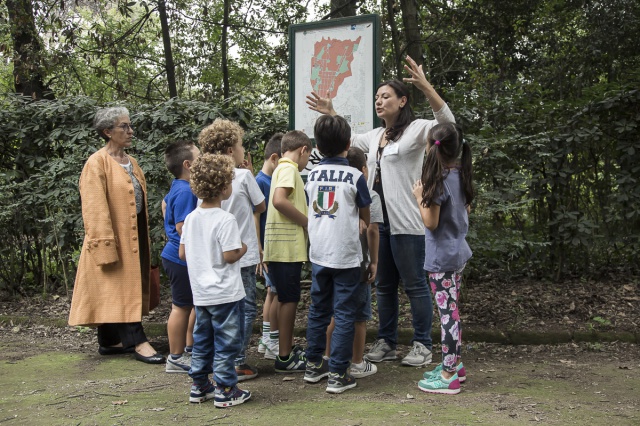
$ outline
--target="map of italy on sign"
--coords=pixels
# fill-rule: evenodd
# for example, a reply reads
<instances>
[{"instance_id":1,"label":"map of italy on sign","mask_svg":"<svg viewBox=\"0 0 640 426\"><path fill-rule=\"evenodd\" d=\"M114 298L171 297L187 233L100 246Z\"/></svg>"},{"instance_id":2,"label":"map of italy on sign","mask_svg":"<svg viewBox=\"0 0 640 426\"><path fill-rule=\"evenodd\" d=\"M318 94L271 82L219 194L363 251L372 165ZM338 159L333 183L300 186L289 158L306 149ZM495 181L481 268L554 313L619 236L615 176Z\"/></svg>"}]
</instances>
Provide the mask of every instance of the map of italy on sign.
<instances>
[{"instance_id":1,"label":"map of italy on sign","mask_svg":"<svg viewBox=\"0 0 640 426\"><path fill-rule=\"evenodd\" d=\"M314 48L314 54L311 60L311 84L314 91L324 97L328 92L331 99L335 98L340 87L347 77L352 77L351 64L354 59L354 52L357 52L362 37L358 37L355 41L349 40L341 40L323 37L321 41L316 42Z\"/></svg>"},{"instance_id":2,"label":"map of italy on sign","mask_svg":"<svg viewBox=\"0 0 640 426\"><path fill-rule=\"evenodd\" d=\"M295 95L293 101L295 112L294 128L304 132L313 139L313 127L319 114L309 109L305 97L314 91L324 98L328 95L332 100L334 109L349 122L353 133L364 133L374 128L373 102L374 74L376 67L374 63L374 27L371 22L354 24L350 23L330 28L316 28L303 30L295 33L294 57L295 77L293 82ZM310 169L320 157L316 155L311 160Z\"/></svg>"}]
</instances>

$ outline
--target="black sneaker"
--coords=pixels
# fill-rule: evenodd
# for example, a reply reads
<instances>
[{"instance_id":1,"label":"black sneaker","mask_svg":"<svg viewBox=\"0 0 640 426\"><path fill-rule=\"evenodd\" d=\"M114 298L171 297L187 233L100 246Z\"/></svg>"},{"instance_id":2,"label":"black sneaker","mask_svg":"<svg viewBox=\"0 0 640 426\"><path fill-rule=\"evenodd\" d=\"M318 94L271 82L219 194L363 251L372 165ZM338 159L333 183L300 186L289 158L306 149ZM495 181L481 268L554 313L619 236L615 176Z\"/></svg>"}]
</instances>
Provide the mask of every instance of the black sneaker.
<instances>
[{"instance_id":1,"label":"black sneaker","mask_svg":"<svg viewBox=\"0 0 640 426\"><path fill-rule=\"evenodd\" d=\"M304 373L306 370L306 360L302 354L298 353L292 352L287 360L282 360L280 356L277 356L275 362L275 371L281 373L297 373L295 372Z\"/></svg>"},{"instance_id":2,"label":"black sneaker","mask_svg":"<svg viewBox=\"0 0 640 426\"><path fill-rule=\"evenodd\" d=\"M304 377L304 381L311 383L316 383L325 377L329 376L329 371L328 362L323 358L320 363L317 365L307 360L305 373Z\"/></svg>"},{"instance_id":3,"label":"black sneaker","mask_svg":"<svg viewBox=\"0 0 640 426\"><path fill-rule=\"evenodd\" d=\"M306 360L306 354L305 349L298 345L293 345L292 348L291 352L295 354L298 354L300 358L305 358Z\"/></svg>"},{"instance_id":4,"label":"black sneaker","mask_svg":"<svg viewBox=\"0 0 640 426\"><path fill-rule=\"evenodd\" d=\"M336 394L341 393L349 389L356 387L356 381L354 377L348 373L341 374L330 372L326 392Z\"/></svg>"}]
</instances>

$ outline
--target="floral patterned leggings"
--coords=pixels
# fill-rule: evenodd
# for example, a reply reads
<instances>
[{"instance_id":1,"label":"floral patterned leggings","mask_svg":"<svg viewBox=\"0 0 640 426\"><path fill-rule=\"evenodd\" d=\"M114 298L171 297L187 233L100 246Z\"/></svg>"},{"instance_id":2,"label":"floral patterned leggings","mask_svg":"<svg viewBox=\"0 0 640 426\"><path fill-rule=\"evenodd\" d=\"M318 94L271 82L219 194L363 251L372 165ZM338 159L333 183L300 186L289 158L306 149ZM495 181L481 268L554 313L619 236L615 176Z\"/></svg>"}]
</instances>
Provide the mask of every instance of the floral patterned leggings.
<instances>
[{"instance_id":1,"label":"floral patterned leggings","mask_svg":"<svg viewBox=\"0 0 640 426\"><path fill-rule=\"evenodd\" d=\"M442 351L443 363L443 370L449 372L455 372L457 362L461 354L461 334L458 298L462 277L462 272L463 268L457 271L448 272L428 273L428 279L440 314Z\"/></svg>"}]
</instances>

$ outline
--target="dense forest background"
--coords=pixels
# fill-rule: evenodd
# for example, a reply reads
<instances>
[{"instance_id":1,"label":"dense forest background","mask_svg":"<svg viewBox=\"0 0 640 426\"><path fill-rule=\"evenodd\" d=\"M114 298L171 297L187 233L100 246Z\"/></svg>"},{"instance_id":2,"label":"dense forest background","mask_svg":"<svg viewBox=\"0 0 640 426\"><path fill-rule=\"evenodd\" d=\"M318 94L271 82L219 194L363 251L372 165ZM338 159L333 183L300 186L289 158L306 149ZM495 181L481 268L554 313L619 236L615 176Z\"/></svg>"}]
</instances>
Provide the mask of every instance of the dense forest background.
<instances>
[{"instance_id":1,"label":"dense forest background","mask_svg":"<svg viewBox=\"0 0 640 426\"><path fill-rule=\"evenodd\" d=\"M57 292L72 287L83 232L77 182L84 160L102 145L90 127L96 107L122 103L130 109L137 138L132 152L147 174L154 254L156 261L164 242L160 203L171 182L162 160L163 147L176 138L195 137L201 128L220 115L240 122L247 131L245 142L259 168L263 143L274 133L288 128L288 26L303 22L372 13L382 16L382 79L403 77L402 62L407 53L423 64L428 78L449 104L473 149L475 178L478 195L472 211L469 241L475 254L468 268L468 279L506 279L524 275L536 279L594 278L608 271L637 274L640 249L640 3L635 0L375 0L288 1L284 0L151 0L147 1L7 0L0 5L0 141L0 290L16 293ZM421 117L432 114L419 93L414 93L414 108Z\"/></svg>"}]
</instances>

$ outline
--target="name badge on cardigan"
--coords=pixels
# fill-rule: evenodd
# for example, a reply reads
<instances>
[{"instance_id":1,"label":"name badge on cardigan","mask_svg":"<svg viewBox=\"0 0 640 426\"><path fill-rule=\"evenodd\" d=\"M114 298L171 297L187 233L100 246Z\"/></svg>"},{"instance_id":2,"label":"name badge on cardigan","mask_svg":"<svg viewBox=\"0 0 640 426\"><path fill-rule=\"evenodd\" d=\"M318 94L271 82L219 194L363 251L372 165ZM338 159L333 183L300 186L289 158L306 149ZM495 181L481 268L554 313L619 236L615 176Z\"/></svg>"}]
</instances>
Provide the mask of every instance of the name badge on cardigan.
<instances>
[{"instance_id":1,"label":"name badge on cardigan","mask_svg":"<svg viewBox=\"0 0 640 426\"><path fill-rule=\"evenodd\" d=\"M391 143L393 144L388 144L385 148L383 152L383 157L386 156L393 155L397 155L399 151L399 144L397 143Z\"/></svg>"}]
</instances>

